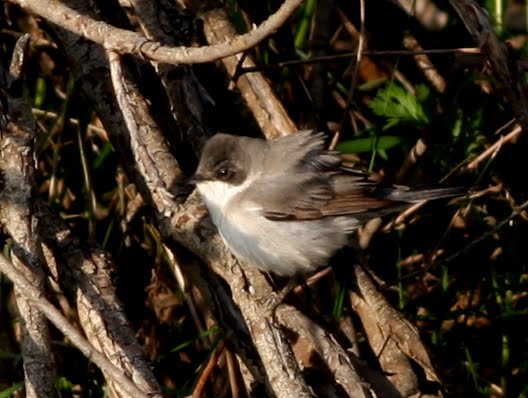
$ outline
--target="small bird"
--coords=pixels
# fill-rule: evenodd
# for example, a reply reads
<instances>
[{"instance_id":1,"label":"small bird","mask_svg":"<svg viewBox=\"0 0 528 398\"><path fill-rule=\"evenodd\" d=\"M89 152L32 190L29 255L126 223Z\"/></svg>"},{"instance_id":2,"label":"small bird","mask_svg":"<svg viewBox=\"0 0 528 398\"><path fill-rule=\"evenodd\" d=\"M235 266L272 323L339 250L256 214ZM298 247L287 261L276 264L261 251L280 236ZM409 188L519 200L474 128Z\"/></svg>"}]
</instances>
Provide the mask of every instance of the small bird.
<instances>
[{"instance_id":1,"label":"small bird","mask_svg":"<svg viewBox=\"0 0 528 398\"><path fill-rule=\"evenodd\" d=\"M283 276L292 276L306 274L326 264L329 259L349 242L349 235L370 219L403 209L413 203L424 200L455 196L463 193L462 188L438 188L413 190L403 186L383 186L369 178L367 173L343 166L338 152L325 149L324 133L315 133L311 131L301 131L294 134L271 141L255 138L218 134L209 139L205 145L195 174L190 180L196 187L225 243L237 258L257 266L260 270Z\"/></svg>"}]
</instances>

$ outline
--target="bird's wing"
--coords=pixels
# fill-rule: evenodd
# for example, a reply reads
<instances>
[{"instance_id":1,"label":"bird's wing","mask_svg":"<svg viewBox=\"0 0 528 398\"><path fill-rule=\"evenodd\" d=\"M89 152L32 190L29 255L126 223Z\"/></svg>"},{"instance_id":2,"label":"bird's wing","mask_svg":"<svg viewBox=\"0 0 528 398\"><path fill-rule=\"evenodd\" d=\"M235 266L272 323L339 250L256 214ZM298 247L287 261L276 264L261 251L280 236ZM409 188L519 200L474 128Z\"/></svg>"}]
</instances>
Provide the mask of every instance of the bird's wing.
<instances>
[{"instance_id":1,"label":"bird's wing","mask_svg":"<svg viewBox=\"0 0 528 398\"><path fill-rule=\"evenodd\" d=\"M305 130L269 142L269 151L266 157L267 161L266 168L268 176L286 171L293 172L319 172L337 169L341 163L341 159L338 152L334 151L329 151L325 149L325 137L324 133L315 133L309 130Z\"/></svg>"},{"instance_id":2,"label":"bird's wing","mask_svg":"<svg viewBox=\"0 0 528 398\"><path fill-rule=\"evenodd\" d=\"M356 169L343 167L338 152L325 150L324 134L302 131L269 143L272 154L267 156L266 174L258 176L244 194L244 198L257 204L265 217L271 220L308 220L331 216L352 215L361 222L404 208L407 204L422 200L461 195L461 188L438 188L413 190L400 186L383 187L369 178L369 174Z\"/></svg>"},{"instance_id":3,"label":"bird's wing","mask_svg":"<svg viewBox=\"0 0 528 398\"><path fill-rule=\"evenodd\" d=\"M329 175L309 172L291 174L262 178L252 183L244 193L244 200L248 200L258 205L265 217L271 220L305 220L316 219L329 216L348 215L356 214L359 218L361 213L369 214L367 219L377 216L369 213L388 206L395 201L389 199L377 197L375 193L377 184L363 177L349 176L351 180L348 191L338 191L333 185L333 178Z\"/></svg>"},{"instance_id":4,"label":"bird's wing","mask_svg":"<svg viewBox=\"0 0 528 398\"><path fill-rule=\"evenodd\" d=\"M366 195L367 191L372 191L376 185L367 178L368 174L354 169L346 169L341 166L341 159L338 152L325 150L325 133L315 133L311 131L301 131L294 134L269 142L266 163L263 168L267 172L259 175L243 195L245 200L253 201L268 219L279 220L304 220L321 218L326 216L357 213L386 205L384 201ZM349 182L347 192L337 191L333 184L334 176L346 174Z\"/></svg>"},{"instance_id":5,"label":"bird's wing","mask_svg":"<svg viewBox=\"0 0 528 398\"><path fill-rule=\"evenodd\" d=\"M306 174L288 175L280 178L264 179L252 185L247 194L248 199L258 204L264 216L271 220L277 221L300 220L309 220L332 216L352 216L361 223L380 216L403 210L411 203L422 201L463 195L467 193L467 189L458 187L453 188L443 187L416 189L400 186L384 187L373 181L365 178L347 174L340 174L333 176L314 174L310 176Z\"/></svg>"}]
</instances>

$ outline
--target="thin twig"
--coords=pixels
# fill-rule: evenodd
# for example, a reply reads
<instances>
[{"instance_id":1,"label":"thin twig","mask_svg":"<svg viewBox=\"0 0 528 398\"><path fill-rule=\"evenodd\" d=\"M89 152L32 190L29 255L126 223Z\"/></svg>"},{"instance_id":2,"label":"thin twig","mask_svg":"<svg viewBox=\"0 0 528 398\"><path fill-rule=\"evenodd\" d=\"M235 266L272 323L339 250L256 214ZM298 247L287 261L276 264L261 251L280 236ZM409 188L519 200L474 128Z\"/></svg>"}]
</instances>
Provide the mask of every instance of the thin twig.
<instances>
[{"instance_id":1,"label":"thin twig","mask_svg":"<svg viewBox=\"0 0 528 398\"><path fill-rule=\"evenodd\" d=\"M225 350L227 367L229 382L231 390L231 394L233 398L241 398L241 393L240 388L238 384L237 377L237 372L238 368L236 363L236 359L233 353L229 349Z\"/></svg>"},{"instance_id":2,"label":"thin twig","mask_svg":"<svg viewBox=\"0 0 528 398\"><path fill-rule=\"evenodd\" d=\"M472 161L465 168L469 170L477 168L482 161L491 156L495 156L501 149L502 145L512 140L518 136L522 132L522 128L520 125L516 125L512 131L506 135L501 137Z\"/></svg>"},{"instance_id":3,"label":"thin twig","mask_svg":"<svg viewBox=\"0 0 528 398\"><path fill-rule=\"evenodd\" d=\"M427 55L428 54L416 54L415 59L417 65L427 79L436 90L440 94L445 92L446 85L446 81L433 64ZM404 46L411 51L420 52L422 48L418 41L413 35L407 34L404 39Z\"/></svg>"},{"instance_id":4,"label":"thin twig","mask_svg":"<svg viewBox=\"0 0 528 398\"><path fill-rule=\"evenodd\" d=\"M215 350L213 354L210 358L206 366L197 382L192 395L193 398L199 398L203 396L205 385L211 374L214 368L217 364L220 356L224 351L225 347L225 341L221 340Z\"/></svg>"},{"instance_id":5,"label":"thin twig","mask_svg":"<svg viewBox=\"0 0 528 398\"><path fill-rule=\"evenodd\" d=\"M528 201L526 201L518 207L505 219L498 224L492 229L476 239L471 242L462 249L445 259L439 264L444 264L448 263L452 261L457 257L466 253L478 244L482 242L497 232L518 216L525 210L528 208Z\"/></svg>"},{"instance_id":6,"label":"thin twig","mask_svg":"<svg viewBox=\"0 0 528 398\"><path fill-rule=\"evenodd\" d=\"M347 103L347 109L352 101L359 73L359 68L362 57L362 53L365 45L365 7L364 0L360 0L360 29L358 41L358 47L356 53L356 59L355 66L346 103ZM338 130L339 131L341 130L344 124L347 113L344 111Z\"/></svg>"},{"instance_id":7,"label":"thin twig","mask_svg":"<svg viewBox=\"0 0 528 398\"><path fill-rule=\"evenodd\" d=\"M57 113L52 111L33 108L32 111L33 114L38 117L42 117L48 119L56 119L60 117ZM106 142L108 139L105 129L94 125L95 124L88 124L87 126L88 130L97 133L99 137L105 139ZM79 120L74 118L67 118L67 122L75 126L79 125Z\"/></svg>"},{"instance_id":8,"label":"thin twig","mask_svg":"<svg viewBox=\"0 0 528 398\"><path fill-rule=\"evenodd\" d=\"M183 293L185 302L188 308L194 323L199 333L202 334L206 331L200 320L197 309L191 294L187 285L186 280L179 263L171 249L164 243L161 244L170 263L174 276L181 291Z\"/></svg>"},{"instance_id":9,"label":"thin twig","mask_svg":"<svg viewBox=\"0 0 528 398\"><path fill-rule=\"evenodd\" d=\"M96 220L95 216L97 203L94 187L92 181L91 170L89 166L89 162L86 155L83 139L81 131L81 126L77 124L77 137L79 153L87 195L88 197L87 203L88 217L88 238L92 243L96 241Z\"/></svg>"},{"instance_id":10,"label":"thin twig","mask_svg":"<svg viewBox=\"0 0 528 398\"><path fill-rule=\"evenodd\" d=\"M345 59L346 60L357 56L357 51L347 53L323 56L313 57L301 60L291 60L259 66L241 68L240 74L250 73L260 71L272 69L281 69L289 66L304 65L326 62L333 62L337 60ZM434 49L417 51L403 50L384 50L380 51L372 50L366 50L362 51L362 56L411 56L413 57L424 54L431 55L439 55L463 53L464 54L480 54L482 51L478 48L455 48L451 49Z\"/></svg>"}]
</instances>

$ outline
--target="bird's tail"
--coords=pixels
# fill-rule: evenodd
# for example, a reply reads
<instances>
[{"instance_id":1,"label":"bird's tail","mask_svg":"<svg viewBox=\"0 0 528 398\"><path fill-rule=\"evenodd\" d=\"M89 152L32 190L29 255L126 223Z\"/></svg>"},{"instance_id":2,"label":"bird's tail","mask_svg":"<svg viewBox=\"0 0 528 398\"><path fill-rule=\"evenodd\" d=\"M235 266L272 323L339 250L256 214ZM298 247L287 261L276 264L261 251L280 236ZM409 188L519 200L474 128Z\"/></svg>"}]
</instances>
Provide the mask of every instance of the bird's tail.
<instances>
[{"instance_id":1,"label":"bird's tail","mask_svg":"<svg viewBox=\"0 0 528 398\"><path fill-rule=\"evenodd\" d=\"M436 199L454 197L467 195L469 193L469 189L465 187L447 187L425 188L412 188L396 186L392 187L381 188L380 196L395 201L411 203L419 202L425 200L432 200Z\"/></svg>"}]
</instances>

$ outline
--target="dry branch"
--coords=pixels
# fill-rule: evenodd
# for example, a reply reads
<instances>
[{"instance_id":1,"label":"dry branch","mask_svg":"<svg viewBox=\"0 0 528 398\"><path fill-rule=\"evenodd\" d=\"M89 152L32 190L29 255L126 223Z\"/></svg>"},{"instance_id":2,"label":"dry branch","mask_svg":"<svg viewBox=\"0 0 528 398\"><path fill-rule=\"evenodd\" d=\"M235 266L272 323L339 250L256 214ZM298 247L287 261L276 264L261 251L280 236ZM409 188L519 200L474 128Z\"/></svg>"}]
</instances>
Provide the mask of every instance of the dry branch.
<instances>
[{"instance_id":1,"label":"dry branch","mask_svg":"<svg viewBox=\"0 0 528 398\"><path fill-rule=\"evenodd\" d=\"M6 274L7 276L18 288L31 303L33 307L39 310L66 336L73 342L75 342L76 346L86 357L91 359L94 363L117 383L131 396L139 398L145 398L149 396L142 391L129 379L124 375L122 371L109 362L107 358L96 350L64 316L61 312L54 307L33 284L30 280L13 266L4 256L0 254L0 271ZM36 396L40 396L42 392L38 392Z\"/></svg>"},{"instance_id":2,"label":"dry branch","mask_svg":"<svg viewBox=\"0 0 528 398\"><path fill-rule=\"evenodd\" d=\"M246 53L223 58L222 62L229 76L234 79L237 86L265 136L269 139L273 139L290 134L297 131L295 124L289 117L286 110L273 90L270 84L260 72L253 73L237 76L239 68L250 68L255 66L252 56ZM204 32L209 43L215 45L224 41L233 41L237 36L236 31L229 20L225 10L220 8L208 12L203 15L204 25Z\"/></svg>"},{"instance_id":3,"label":"dry branch","mask_svg":"<svg viewBox=\"0 0 528 398\"><path fill-rule=\"evenodd\" d=\"M366 391L368 388L367 382L359 376L349 356L337 342L333 336L324 330L303 314L292 307L284 305L280 305L277 309L277 317L279 322L287 328L295 332L299 335L299 339L307 339L311 350L317 353L325 362L336 381L346 391L349 396L358 398L369 397Z\"/></svg>"},{"instance_id":4,"label":"dry branch","mask_svg":"<svg viewBox=\"0 0 528 398\"><path fill-rule=\"evenodd\" d=\"M116 28L104 22L98 21L88 17L58 1L46 0L8 0L17 4L31 12L48 20L53 23L103 46L106 50L115 51L121 54L133 54L147 59L174 64L183 63L189 64L210 62L248 50L281 27L299 6L303 0L285 0L277 11L255 29L230 41L220 43L215 45L196 48L190 47L171 47L149 40L144 36L135 32Z\"/></svg>"},{"instance_id":5,"label":"dry branch","mask_svg":"<svg viewBox=\"0 0 528 398\"><path fill-rule=\"evenodd\" d=\"M36 214L40 222L39 233L46 247L47 258L56 281L76 305L79 321L90 344L99 352L103 353L108 360L129 378L145 394L151 397L161 397L160 388L150 366L146 361L141 347L124 313L124 306L117 297L110 274L113 267L108 254L99 249L83 244L72 232L61 218L54 214L45 205L39 204ZM128 397L127 389L115 380L113 376L103 369L104 373L114 397ZM71 340L76 345L80 344L75 340Z\"/></svg>"},{"instance_id":6,"label":"dry branch","mask_svg":"<svg viewBox=\"0 0 528 398\"><path fill-rule=\"evenodd\" d=\"M524 92L519 74L517 63L511 59L512 55L509 51L508 46L498 38L494 31L490 22L488 14L473 0L449 0L471 35L486 56L489 63L497 80L501 84L518 120L524 131L528 131L528 103Z\"/></svg>"},{"instance_id":7,"label":"dry branch","mask_svg":"<svg viewBox=\"0 0 528 398\"><path fill-rule=\"evenodd\" d=\"M205 142L214 132L207 122L208 114L215 105L214 101L196 76L192 65L182 64L176 65L159 62L155 60L150 60L166 92L173 118L179 129L184 132L187 139L196 153L200 152ZM175 5L168 2L160 2L140 0L131 0L131 4L134 11L134 15L143 31L148 39L167 44L176 45L182 41L187 44L185 38L179 31L178 20L174 21L174 16L182 13Z\"/></svg>"},{"instance_id":8,"label":"dry branch","mask_svg":"<svg viewBox=\"0 0 528 398\"><path fill-rule=\"evenodd\" d=\"M33 144L35 140L35 125L29 105L25 100L15 100L8 96L11 119L0 136L2 152L0 158L0 169L4 178L0 197L0 219L13 240L12 265L3 257L2 270L13 280L20 313L23 318L24 339L23 344L24 365L27 374L26 387L26 396L55 396L55 387L53 355L51 351L47 323L47 317L62 331L89 357L93 359L103 370L116 397L145 396L138 388L96 350L103 351L129 373L136 384L152 396L159 396L159 387L148 366L142 359L141 349L121 310L122 306L115 298L115 294L105 266L105 257L100 254L82 252L83 257L71 250L67 251L72 239L62 221L55 220L40 208L39 214L35 214L32 191L34 184L34 169ZM87 342L71 324L48 302L44 300L44 257L41 246L43 241L42 236L46 236L49 243L56 234L62 239L58 244L63 261L56 265L54 274L62 276L56 280L69 290L72 296L77 295L79 317L87 335L93 345ZM102 330L110 332L111 338L102 334ZM22 69L12 66L11 71Z\"/></svg>"},{"instance_id":9,"label":"dry branch","mask_svg":"<svg viewBox=\"0 0 528 398\"><path fill-rule=\"evenodd\" d=\"M411 367L411 360L421 366L427 376L428 380L438 382L439 380L428 353L421 340L417 329L389 304L379 291L370 276L359 266L355 266L354 270L357 281L358 291L351 294L351 302L361 319L370 345L380 361L380 365L392 383L402 396L408 396L419 391L419 386L415 371Z\"/></svg>"},{"instance_id":10,"label":"dry branch","mask_svg":"<svg viewBox=\"0 0 528 398\"><path fill-rule=\"evenodd\" d=\"M133 89L122 68L120 58L114 53L110 53L110 62L112 79L119 104L129 130L133 158L142 174L161 226L162 235L173 238L200 256L212 269L226 280L231 288L234 301L239 307L246 322L268 378L266 382L269 393L278 396L309 396L310 394L301 377L297 377L292 383L288 375L298 373L294 362L283 363L283 367L292 367L288 372L282 367L277 366L283 356L281 353L284 348L276 344L276 336L280 334L269 321L272 305L260 306L254 296L246 291L245 280L237 263L220 239L210 220L204 220L205 210L201 204L194 199L187 200L185 207L172 202L169 194L164 188L168 184L157 181L159 177L157 170L173 170L175 166L169 167L166 163L170 158L157 157L155 165L151 163L153 159L149 154L161 144L161 132L150 125L148 141L144 135L147 130L143 124L146 120L133 118L135 113L146 108L136 95L129 95ZM256 271L245 275L256 291L268 293L264 297L270 296L271 288L260 273Z\"/></svg>"},{"instance_id":11,"label":"dry branch","mask_svg":"<svg viewBox=\"0 0 528 398\"><path fill-rule=\"evenodd\" d=\"M2 115L7 123L0 127L0 223L10 237L12 250L11 257L12 265L41 296L45 294L44 262L39 237L36 231L36 220L33 214L33 194L35 167L33 147L36 135L36 126L32 116L29 101L21 98L15 98L8 93L8 87L2 87L0 92L2 103L7 105L6 114ZM22 348L26 393L26 397L55 397L55 368L47 320L41 310L33 305L22 286L16 284L15 293L22 332ZM23 35L16 48L10 70L14 75L9 76L13 81L20 77L27 41L27 37Z\"/></svg>"},{"instance_id":12,"label":"dry branch","mask_svg":"<svg viewBox=\"0 0 528 398\"><path fill-rule=\"evenodd\" d=\"M92 102L126 168L130 180L136 184L147 205L151 206L166 244L173 240L197 254L206 264L194 278L202 278L200 288L210 289L222 327L233 343L248 392L253 383L264 385L268 396L287 397L312 396L309 380L305 380L301 360L273 315L276 303L269 281L254 267L239 264L225 247L198 197L192 194L183 205L176 203L180 193L178 181L183 175L166 142L166 136L151 113L148 100L144 97L127 66L138 66L124 60L119 54L130 52L150 60L174 105L184 101L200 125L202 108L200 93L193 93L178 86L200 84L190 68L161 65L162 60L173 62L202 62L233 54L256 44L254 33L268 34L281 24L272 25L272 21L284 20L300 2L288 1L256 31L237 37L223 10L210 11L203 16L211 42L218 40L220 44L201 48L165 47L154 41L167 42L169 37L158 29L159 19L152 4L138 0L132 0L141 27L148 38L135 33L117 29L82 15L90 15L85 2L78 0L77 13L58 2L27 0L12 0L71 30L52 25L51 29L67 55L75 76ZM71 274L58 280L71 278L82 287L76 296L81 320L93 345L110 356L115 355L121 368L146 391L157 393L157 384L144 363L135 357L141 355L122 313L106 271L109 263L100 251L80 248L65 226L57 223L43 210L39 215L57 229L46 233L48 243L59 260L70 265ZM409 358L421 365L432 380L436 380L433 367L415 329L404 321L375 288L369 278L356 269L360 293L353 298L373 348L380 357L380 362L402 394L414 393L419 387ZM278 307L279 322L297 333L321 357L341 388L350 396L367 396L369 388L381 396L397 396L398 391L382 376L367 376L359 371L360 367L332 336L307 317L287 307ZM255 99L254 113L263 112L257 118L268 137L290 133L295 127L261 75L249 75L243 77ZM189 120L183 121L180 110L172 113L180 128L196 139L195 149L199 149L208 132L205 124L199 132L191 130ZM224 60L229 73L235 74L240 56ZM168 73L184 70L185 81L169 82ZM107 375L112 368L97 362L109 379L122 376ZM85 353L89 352L84 340L72 337ZM122 347L113 352L113 342ZM227 49L222 53L214 53L215 49ZM182 91L171 96L172 89ZM117 328L125 329L122 337Z\"/></svg>"}]
</instances>

